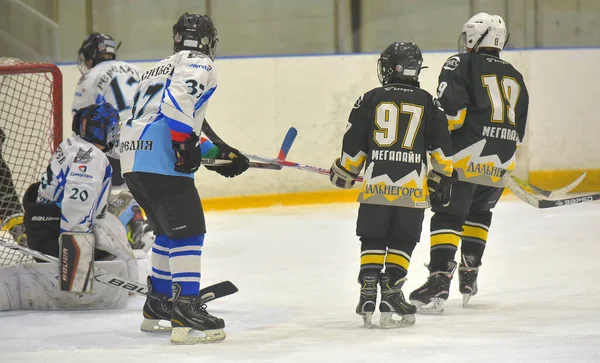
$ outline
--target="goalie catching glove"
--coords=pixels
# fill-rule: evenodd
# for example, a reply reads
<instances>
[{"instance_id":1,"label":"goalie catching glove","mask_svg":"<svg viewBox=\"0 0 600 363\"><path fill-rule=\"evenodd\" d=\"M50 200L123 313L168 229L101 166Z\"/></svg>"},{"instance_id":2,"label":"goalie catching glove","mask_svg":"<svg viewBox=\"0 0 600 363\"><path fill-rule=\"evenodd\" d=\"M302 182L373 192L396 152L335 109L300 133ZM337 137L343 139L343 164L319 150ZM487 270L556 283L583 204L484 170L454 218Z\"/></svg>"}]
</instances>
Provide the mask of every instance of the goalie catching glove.
<instances>
[{"instance_id":1,"label":"goalie catching glove","mask_svg":"<svg viewBox=\"0 0 600 363\"><path fill-rule=\"evenodd\" d=\"M238 150L224 143L218 143L212 142L219 148L219 152L217 156L217 159L229 160L233 161L229 164L224 164L217 166L210 166L206 165L205 167L210 170L214 171L223 176L230 178L237 176L241 174L246 171L249 167L249 159L245 156Z\"/></svg>"},{"instance_id":2,"label":"goalie catching glove","mask_svg":"<svg viewBox=\"0 0 600 363\"><path fill-rule=\"evenodd\" d=\"M337 187L345 189L350 189L355 184L355 180L358 174L354 174L344 168L341 164L339 158L336 158L330 169L330 179L331 183Z\"/></svg>"},{"instance_id":3,"label":"goalie catching glove","mask_svg":"<svg viewBox=\"0 0 600 363\"><path fill-rule=\"evenodd\" d=\"M185 141L181 142L172 141L172 147L175 152L177 161L174 166L174 171L182 173L191 174L197 171L201 164L202 154L201 156L200 139L194 132Z\"/></svg>"},{"instance_id":4,"label":"goalie catching glove","mask_svg":"<svg viewBox=\"0 0 600 363\"><path fill-rule=\"evenodd\" d=\"M452 176L449 177L432 170L429 174L427 182L430 195L430 200L432 207L445 207L449 205L451 196L452 189L452 185L458 180L458 175L456 171L457 170L453 170Z\"/></svg>"}]
</instances>

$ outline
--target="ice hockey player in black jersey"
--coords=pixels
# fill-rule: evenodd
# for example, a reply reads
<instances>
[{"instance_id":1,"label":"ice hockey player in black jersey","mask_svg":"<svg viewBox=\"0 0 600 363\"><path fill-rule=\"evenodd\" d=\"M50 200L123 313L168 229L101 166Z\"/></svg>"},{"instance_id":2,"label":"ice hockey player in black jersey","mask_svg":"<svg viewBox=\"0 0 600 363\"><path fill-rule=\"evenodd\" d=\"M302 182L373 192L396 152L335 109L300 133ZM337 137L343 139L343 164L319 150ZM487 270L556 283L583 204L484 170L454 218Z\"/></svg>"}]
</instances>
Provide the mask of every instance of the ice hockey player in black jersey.
<instances>
[{"instance_id":1,"label":"ice hockey player in black jersey","mask_svg":"<svg viewBox=\"0 0 600 363\"><path fill-rule=\"evenodd\" d=\"M401 288L405 282L412 252L420 238L425 209L430 204L440 206L448 203L452 186L456 179L451 160L451 142L445 115L428 92L419 88L418 79L423 60L421 52L416 44L394 42L382 52L378 62L378 75L381 86L366 93L357 100L350 114L343 141L341 156L334 161L330 171L330 178L333 184L341 188L352 188L357 176L365 164L364 182L358 199L360 203L357 222L357 233L361 242L361 259L358 280L361 286L359 303L355 312L362 316L365 326L369 327L376 306L378 286L381 285L380 322L382 328L393 328L414 324L416 307L405 301ZM433 168L427 177L427 154L430 150Z\"/></svg>"},{"instance_id":2,"label":"ice hockey player in black jersey","mask_svg":"<svg viewBox=\"0 0 600 363\"><path fill-rule=\"evenodd\" d=\"M492 218L492 210L504 190L499 174L502 169L513 170L515 163L515 153L524 136L529 100L523 77L511 64L498 57L507 39L505 23L500 16L481 13L474 16L464 24L459 40L459 53L447 59L440 72L437 96L447 115L452 138L453 154L453 163L460 180L454 185L449 206L433 207L434 215L431 222L430 274L426 284L411 293L410 300L424 312L441 313L449 293L450 282L457 265L453 258L462 239L461 260L458 270L460 291L463 295L463 307L467 304L469 298L477 293L477 276L482 259Z\"/></svg>"}]
</instances>

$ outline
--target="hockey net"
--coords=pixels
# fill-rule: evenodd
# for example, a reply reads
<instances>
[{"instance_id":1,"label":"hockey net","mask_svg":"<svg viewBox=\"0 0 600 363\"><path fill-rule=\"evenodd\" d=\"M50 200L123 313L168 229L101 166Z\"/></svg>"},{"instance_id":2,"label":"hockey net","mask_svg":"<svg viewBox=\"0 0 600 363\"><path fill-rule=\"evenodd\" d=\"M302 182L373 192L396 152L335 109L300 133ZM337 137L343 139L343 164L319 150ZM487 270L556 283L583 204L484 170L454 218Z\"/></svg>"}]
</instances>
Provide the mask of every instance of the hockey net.
<instances>
[{"instance_id":1,"label":"hockey net","mask_svg":"<svg viewBox=\"0 0 600 363\"><path fill-rule=\"evenodd\" d=\"M23 209L21 201L26 190L32 183L39 181L41 174L45 170L54 151L62 140L62 74L56 65L40 63L26 63L14 58L0 58L0 239L5 242L24 243ZM16 251L0 247L0 266L28 262L32 261L31 257Z\"/></svg>"}]
</instances>

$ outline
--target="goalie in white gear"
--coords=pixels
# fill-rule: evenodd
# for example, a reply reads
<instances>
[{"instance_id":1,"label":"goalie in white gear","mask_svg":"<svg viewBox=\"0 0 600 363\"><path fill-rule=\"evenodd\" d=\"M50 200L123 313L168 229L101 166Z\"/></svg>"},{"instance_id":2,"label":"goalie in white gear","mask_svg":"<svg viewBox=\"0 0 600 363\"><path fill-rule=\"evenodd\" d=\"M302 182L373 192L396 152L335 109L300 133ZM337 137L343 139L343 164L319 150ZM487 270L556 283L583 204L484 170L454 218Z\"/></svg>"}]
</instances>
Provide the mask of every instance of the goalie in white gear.
<instances>
[{"instance_id":1,"label":"goalie in white gear","mask_svg":"<svg viewBox=\"0 0 600 363\"><path fill-rule=\"evenodd\" d=\"M119 116L117 110L109 103L82 108L75 115L75 124L79 125L79 134L63 141L58 147L40 181L31 185L26 191L23 202L25 212L24 221L28 235L30 248L55 257L59 256L59 237L63 232L95 241L95 259L99 267L129 280L138 280L138 262L147 265L146 253L140 256L143 261L138 261L127 239L125 229L116 216L107 211L107 202L111 185L112 169L105 153L113 148L117 137ZM36 263L3 267L0 271L0 310L11 310L20 308L35 309L92 309L123 308L127 301L127 293L99 284L94 284L89 294L78 295L71 293L60 292L57 288L57 268L55 264ZM80 250L79 261L91 261L91 256Z\"/></svg>"},{"instance_id":2,"label":"goalie in white gear","mask_svg":"<svg viewBox=\"0 0 600 363\"><path fill-rule=\"evenodd\" d=\"M76 87L72 107L73 116L81 108L96 104L107 102L114 106L119 112L120 120L123 122L130 118L135 90L140 78L141 71L137 66L121 61L116 60L116 52L119 47L110 35L99 33L91 33L84 40L78 52L78 66L82 74ZM118 148L116 147L107 155L113 170L111 194L108 201L108 210L119 218L127 230L128 239L134 249L142 249L148 252L155 237L140 208L127 189L120 168ZM78 126L73 124L73 131L78 134Z\"/></svg>"},{"instance_id":3,"label":"goalie in white gear","mask_svg":"<svg viewBox=\"0 0 600 363\"><path fill-rule=\"evenodd\" d=\"M137 281L138 271L134 254L126 238L123 227L115 216L107 212L107 203L111 185L112 169L105 153L110 151L114 145L118 130L118 112L109 102L80 109L75 116L80 128L80 136L70 137L61 143L54 154L48 167L41 177L41 181L29 187L24 197L25 225L30 237L29 247L40 252L58 257L58 237L62 232L83 233L94 233L96 237L96 260L119 258L128 264L128 277Z\"/></svg>"}]
</instances>

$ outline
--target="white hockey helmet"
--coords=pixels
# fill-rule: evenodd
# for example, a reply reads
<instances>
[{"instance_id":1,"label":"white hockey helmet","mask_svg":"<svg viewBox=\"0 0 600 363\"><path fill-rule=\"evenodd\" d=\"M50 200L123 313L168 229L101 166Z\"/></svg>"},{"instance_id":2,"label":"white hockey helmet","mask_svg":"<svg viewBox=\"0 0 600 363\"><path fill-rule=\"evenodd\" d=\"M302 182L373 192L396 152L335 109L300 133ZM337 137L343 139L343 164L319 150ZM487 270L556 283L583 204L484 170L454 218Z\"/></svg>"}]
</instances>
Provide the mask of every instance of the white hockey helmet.
<instances>
[{"instance_id":1,"label":"white hockey helmet","mask_svg":"<svg viewBox=\"0 0 600 363\"><path fill-rule=\"evenodd\" d=\"M470 18L463 26L462 31L459 37L458 46L459 53L466 53L468 48L477 51L480 47L495 48L500 51L504 48L507 37L507 32L504 20L499 15L492 15L485 13L479 13Z\"/></svg>"}]
</instances>

